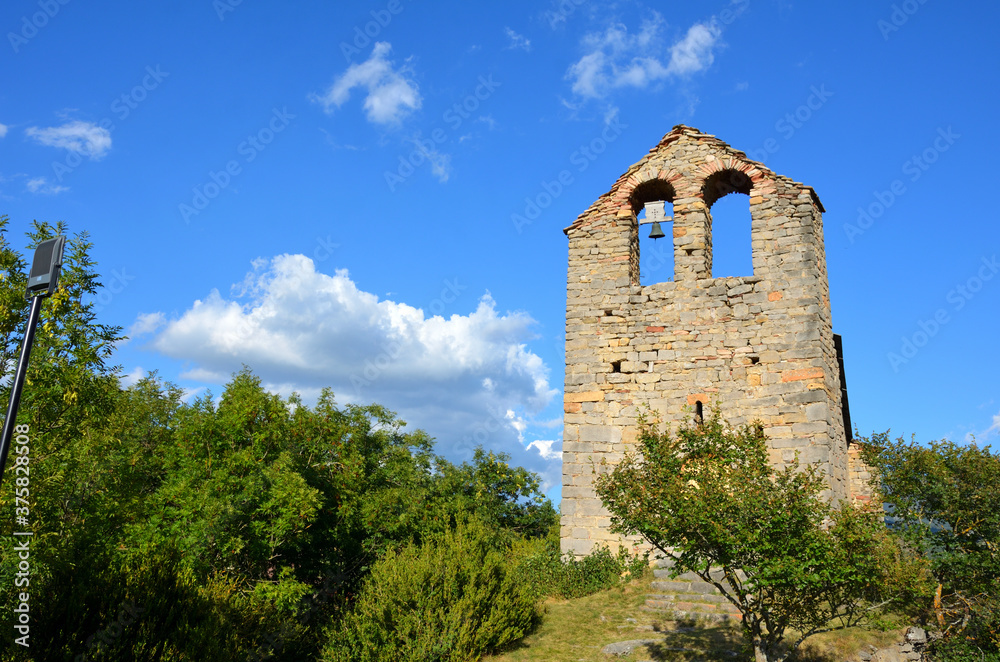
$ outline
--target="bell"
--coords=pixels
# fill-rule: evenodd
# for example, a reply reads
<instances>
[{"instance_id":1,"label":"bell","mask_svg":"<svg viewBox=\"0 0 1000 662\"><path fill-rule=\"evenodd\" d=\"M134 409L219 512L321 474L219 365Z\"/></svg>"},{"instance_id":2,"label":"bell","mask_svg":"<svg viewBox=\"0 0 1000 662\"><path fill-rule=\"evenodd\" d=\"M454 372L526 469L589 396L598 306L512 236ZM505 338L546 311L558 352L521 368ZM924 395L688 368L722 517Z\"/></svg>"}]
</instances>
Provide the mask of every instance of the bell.
<instances>
[{"instance_id":1,"label":"bell","mask_svg":"<svg viewBox=\"0 0 1000 662\"><path fill-rule=\"evenodd\" d=\"M662 230L658 221L653 222L649 238L654 239L654 240L666 236Z\"/></svg>"}]
</instances>

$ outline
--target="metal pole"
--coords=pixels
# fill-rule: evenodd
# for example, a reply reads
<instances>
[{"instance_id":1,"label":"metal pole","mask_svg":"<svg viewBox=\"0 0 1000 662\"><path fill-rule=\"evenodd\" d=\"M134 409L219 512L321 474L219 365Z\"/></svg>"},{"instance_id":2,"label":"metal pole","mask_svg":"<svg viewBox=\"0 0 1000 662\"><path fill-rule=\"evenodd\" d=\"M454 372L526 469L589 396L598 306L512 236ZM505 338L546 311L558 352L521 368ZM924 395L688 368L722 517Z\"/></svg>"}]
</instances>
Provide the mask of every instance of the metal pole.
<instances>
[{"instance_id":1,"label":"metal pole","mask_svg":"<svg viewBox=\"0 0 1000 662\"><path fill-rule=\"evenodd\" d=\"M28 361L39 316L43 297L38 295L31 298L32 302L26 330L13 382L10 400L0 439L0 484L1 484L11 441L16 424L16 418L28 365Z\"/></svg>"}]
</instances>

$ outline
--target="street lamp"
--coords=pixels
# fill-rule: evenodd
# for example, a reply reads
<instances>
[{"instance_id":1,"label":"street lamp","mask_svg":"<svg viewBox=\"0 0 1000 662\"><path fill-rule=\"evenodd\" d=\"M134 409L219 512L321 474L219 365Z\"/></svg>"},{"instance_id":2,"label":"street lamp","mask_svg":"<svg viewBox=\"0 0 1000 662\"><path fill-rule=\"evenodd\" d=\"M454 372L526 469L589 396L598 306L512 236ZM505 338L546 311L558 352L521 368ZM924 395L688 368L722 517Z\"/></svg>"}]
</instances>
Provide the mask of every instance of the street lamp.
<instances>
[{"instance_id":1,"label":"street lamp","mask_svg":"<svg viewBox=\"0 0 1000 662\"><path fill-rule=\"evenodd\" d=\"M56 288L63 260L65 236L61 235L42 242L37 246L29 274L26 296L31 302L29 317L13 382L9 404L0 439L0 484L1 482L8 454L10 442L15 428L17 413L31 349L43 298L52 294Z\"/></svg>"}]
</instances>

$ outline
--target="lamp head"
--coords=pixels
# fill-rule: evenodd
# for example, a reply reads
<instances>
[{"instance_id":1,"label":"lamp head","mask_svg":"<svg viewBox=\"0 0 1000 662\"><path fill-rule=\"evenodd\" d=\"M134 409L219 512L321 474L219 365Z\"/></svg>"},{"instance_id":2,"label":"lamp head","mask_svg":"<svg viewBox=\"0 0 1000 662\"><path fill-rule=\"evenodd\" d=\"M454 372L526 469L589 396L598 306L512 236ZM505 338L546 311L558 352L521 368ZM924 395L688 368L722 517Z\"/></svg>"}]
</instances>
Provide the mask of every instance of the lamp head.
<instances>
[{"instance_id":1,"label":"lamp head","mask_svg":"<svg viewBox=\"0 0 1000 662\"><path fill-rule=\"evenodd\" d=\"M37 296L47 296L53 294L56 288L63 260L63 253L65 242L65 236L61 235L42 242L37 246L29 274L26 296L29 298Z\"/></svg>"}]
</instances>

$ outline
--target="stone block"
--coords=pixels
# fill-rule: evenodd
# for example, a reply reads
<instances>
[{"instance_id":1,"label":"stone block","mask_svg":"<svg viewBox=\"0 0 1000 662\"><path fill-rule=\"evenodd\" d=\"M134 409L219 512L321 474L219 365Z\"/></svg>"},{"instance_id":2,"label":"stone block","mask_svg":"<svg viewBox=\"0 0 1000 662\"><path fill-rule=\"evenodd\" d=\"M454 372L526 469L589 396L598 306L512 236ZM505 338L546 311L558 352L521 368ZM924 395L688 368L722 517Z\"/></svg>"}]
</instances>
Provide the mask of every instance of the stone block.
<instances>
[{"instance_id":1,"label":"stone block","mask_svg":"<svg viewBox=\"0 0 1000 662\"><path fill-rule=\"evenodd\" d=\"M584 425L580 427L580 442L590 442L617 443L621 441L622 437L622 433L621 429L617 427L605 426Z\"/></svg>"},{"instance_id":2,"label":"stone block","mask_svg":"<svg viewBox=\"0 0 1000 662\"><path fill-rule=\"evenodd\" d=\"M806 405L805 410L807 419L810 421L828 421L829 409L827 404L824 400Z\"/></svg>"}]
</instances>

